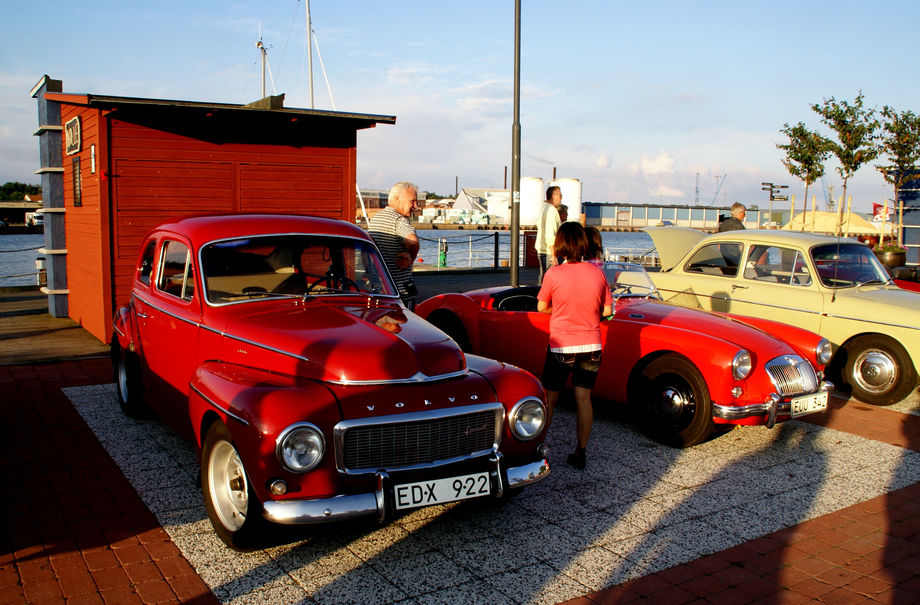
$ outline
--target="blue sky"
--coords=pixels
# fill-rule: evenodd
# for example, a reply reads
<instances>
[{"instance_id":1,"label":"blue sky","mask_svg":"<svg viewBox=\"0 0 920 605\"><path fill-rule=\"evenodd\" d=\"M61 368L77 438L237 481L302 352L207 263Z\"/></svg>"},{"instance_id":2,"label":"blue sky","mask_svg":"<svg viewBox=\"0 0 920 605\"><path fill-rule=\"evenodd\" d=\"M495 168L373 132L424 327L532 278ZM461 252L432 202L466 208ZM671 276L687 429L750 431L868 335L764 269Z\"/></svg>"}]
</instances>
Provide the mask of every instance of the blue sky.
<instances>
[{"instance_id":1,"label":"blue sky","mask_svg":"<svg viewBox=\"0 0 920 605\"><path fill-rule=\"evenodd\" d=\"M920 15L920 2L897 0L880 5L863 1L685 2L566 1L523 0L521 86L522 176L580 178L585 201L693 203L698 172L700 203L712 203L719 176L726 175L716 203L768 204L761 181L788 184L800 203L804 186L787 173L777 149L784 123L804 122L813 129L824 130L810 105L831 96L852 101L861 89L868 105L920 112L914 28ZM311 15L337 110L395 115L398 122L358 133L358 175L361 188L386 188L402 178L415 181L422 189L453 194L456 177L461 187L501 187L511 160L514 4L512 0L422 1L311 0ZM287 107L308 107L304 1L54 1L15 4L0 25L5 48L0 57L0 182L15 180L37 183L36 107L28 92L44 73L63 81L64 92L236 103L250 102L261 96L257 42L261 31L277 93L285 92ZM863 167L849 184L855 208L862 211L894 194L871 165ZM317 55L314 51L314 96L317 109L332 109ZM826 180L839 196L843 185L830 159Z\"/></svg>"}]
</instances>

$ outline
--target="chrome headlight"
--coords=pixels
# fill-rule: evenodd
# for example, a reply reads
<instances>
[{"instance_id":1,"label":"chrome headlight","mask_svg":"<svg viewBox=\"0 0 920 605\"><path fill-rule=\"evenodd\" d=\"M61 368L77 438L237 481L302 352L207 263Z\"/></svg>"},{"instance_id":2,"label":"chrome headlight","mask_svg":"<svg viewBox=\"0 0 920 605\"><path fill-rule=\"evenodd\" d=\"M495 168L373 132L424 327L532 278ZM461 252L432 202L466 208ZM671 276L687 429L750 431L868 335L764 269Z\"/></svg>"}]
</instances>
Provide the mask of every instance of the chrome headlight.
<instances>
[{"instance_id":1,"label":"chrome headlight","mask_svg":"<svg viewBox=\"0 0 920 605\"><path fill-rule=\"evenodd\" d=\"M833 354L833 349L831 343L826 339L822 337L816 348L816 359L819 364L827 366Z\"/></svg>"},{"instance_id":2,"label":"chrome headlight","mask_svg":"<svg viewBox=\"0 0 920 605\"><path fill-rule=\"evenodd\" d=\"M527 441L536 437L542 430L546 421L547 414L545 406L541 400L534 398L526 398L517 402L512 408L508 416L509 424L512 434L521 440Z\"/></svg>"},{"instance_id":3,"label":"chrome headlight","mask_svg":"<svg viewBox=\"0 0 920 605\"><path fill-rule=\"evenodd\" d=\"M297 423L286 428L276 441L276 455L281 465L292 472L303 473L311 470L319 464L325 452L325 440L321 431L316 426L309 423Z\"/></svg>"},{"instance_id":4,"label":"chrome headlight","mask_svg":"<svg viewBox=\"0 0 920 605\"><path fill-rule=\"evenodd\" d=\"M732 375L737 380L744 380L750 375L752 368L752 363L750 355L747 351L742 349L735 354L732 363Z\"/></svg>"}]
</instances>

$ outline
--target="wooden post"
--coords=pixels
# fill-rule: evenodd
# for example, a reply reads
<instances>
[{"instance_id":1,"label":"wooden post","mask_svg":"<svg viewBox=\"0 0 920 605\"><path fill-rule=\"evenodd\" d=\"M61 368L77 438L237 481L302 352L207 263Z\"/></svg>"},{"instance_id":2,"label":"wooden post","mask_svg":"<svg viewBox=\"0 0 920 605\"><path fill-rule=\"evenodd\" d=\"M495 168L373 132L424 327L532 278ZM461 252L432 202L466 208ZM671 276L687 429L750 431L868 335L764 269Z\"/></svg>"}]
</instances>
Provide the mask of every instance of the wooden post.
<instances>
[{"instance_id":1,"label":"wooden post","mask_svg":"<svg viewBox=\"0 0 920 605\"><path fill-rule=\"evenodd\" d=\"M837 201L837 212L835 232L835 237L839 237L841 231L843 212L843 198L841 194Z\"/></svg>"},{"instance_id":2,"label":"wooden post","mask_svg":"<svg viewBox=\"0 0 920 605\"><path fill-rule=\"evenodd\" d=\"M846 220L844 232L844 236L845 238L849 236L849 231L851 212L852 196L848 196L847 203Z\"/></svg>"},{"instance_id":3,"label":"wooden post","mask_svg":"<svg viewBox=\"0 0 920 605\"><path fill-rule=\"evenodd\" d=\"M812 204L812 211L811 232L813 233L815 232L816 212L816 197L813 193ZM803 222L803 228L804 226L804 220Z\"/></svg>"}]
</instances>

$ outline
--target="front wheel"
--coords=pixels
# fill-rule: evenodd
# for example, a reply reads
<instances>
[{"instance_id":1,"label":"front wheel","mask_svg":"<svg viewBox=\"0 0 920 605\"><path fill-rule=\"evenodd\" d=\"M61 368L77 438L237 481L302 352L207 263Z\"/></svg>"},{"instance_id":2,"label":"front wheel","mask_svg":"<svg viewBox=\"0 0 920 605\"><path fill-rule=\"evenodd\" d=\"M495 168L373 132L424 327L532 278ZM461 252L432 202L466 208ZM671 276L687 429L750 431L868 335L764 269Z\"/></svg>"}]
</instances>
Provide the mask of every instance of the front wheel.
<instances>
[{"instance_id":1,"label":"front wheel","mask_svg":"<svg viewBox=\"0 0 920 605\"><path fill-rule=\"evenodd\" d=\"M910 357L901 345L892 339L879 335L865 335L857 338L844 346L846 362L844 368L843 381L852 388L852 396L866 403L876 405L889 405L900 401L910 394L917 384L917 375Z\"/></svg>"},{"instance_id":2,"label":"front wheel","mask_svg":"<svg viewBox=\"0 0 920 605\"><path fill-rule=\"evenodd\" d=\"M202 491L209 518L216 532L222 541L232 548L238 550L245 550L251 547L259 526L262 522L259 502L248 479L244 466L228 429L220 422L215 422L208 431L203 445L200 470Z\"/></svg>"},{"instance_id":3,"label":"front wheel","mask_svg":"<svg viewBox=\"0 0 920 605\"><path fill-rule=\"evenodd\" d=\"M653 435L662 442L675 447L689 447L705 441L713 431L712 405L707 386L699 370L689 361L677 355L666 355L655 360L646 367L639 378L639 388L634 391L639 399L638 403L644 408L646 420Z\"/></svg>"}]
</instances>

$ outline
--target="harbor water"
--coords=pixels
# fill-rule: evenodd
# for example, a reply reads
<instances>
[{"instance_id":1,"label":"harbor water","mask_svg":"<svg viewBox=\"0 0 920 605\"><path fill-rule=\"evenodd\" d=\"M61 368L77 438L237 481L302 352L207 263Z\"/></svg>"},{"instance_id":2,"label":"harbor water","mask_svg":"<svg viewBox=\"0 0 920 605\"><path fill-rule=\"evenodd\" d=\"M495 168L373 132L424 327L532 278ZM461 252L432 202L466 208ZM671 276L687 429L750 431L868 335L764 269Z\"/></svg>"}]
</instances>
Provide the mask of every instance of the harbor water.
<instances>
[{"instance_id":1,"label":"harbor water","mask_svg":"<svg viewBox=\"0 0 920 605\"><path fill-rule=\"evenodd\" d=\"M40 255L37 250L44 245L44 236L40 233L35 234L6 234L0 235L0 287L37 285L37 278L35 260Z\"/></svg>"},{"instance_id":2,"label":"harbor water","mask_svg":"<svg viewBox=\"0 0 920 605\"><path fill-rule=\"evenodd\" d=\"M421 247L417 263L431 269L491 268L495 265L495 245L497 233L499 266L509 266L511 231L435 230L421 229L416 232L420 239ZM44 242L42 234L0 234L0 287L37 285L35 261ZM645 232L602 232L603 241L608 257L641 255L653 248L651 238ZM521 235L520 258L523 264L525 254Z\"/></svg>"},{"instance_id":3,"label":"harbor water","mask_svg":"<svg viewBox=\"0 0 920 605\"><path fill-rule=\"evenodd\" d=\"M509 231L416 230L421 246L416 263L433 268L441 266L454 269L463 268L484 268L493 267L495 263L495 240L498 233L498 252L499 266L507 266L510 259L510 247L511 235ZM607 258L624 256L634 258L648 252L654 247L651 238L646 232L601 232ZM524 236L521 235L519 252L522 264L525 259Z\"/></svg>"}]
</instances>

